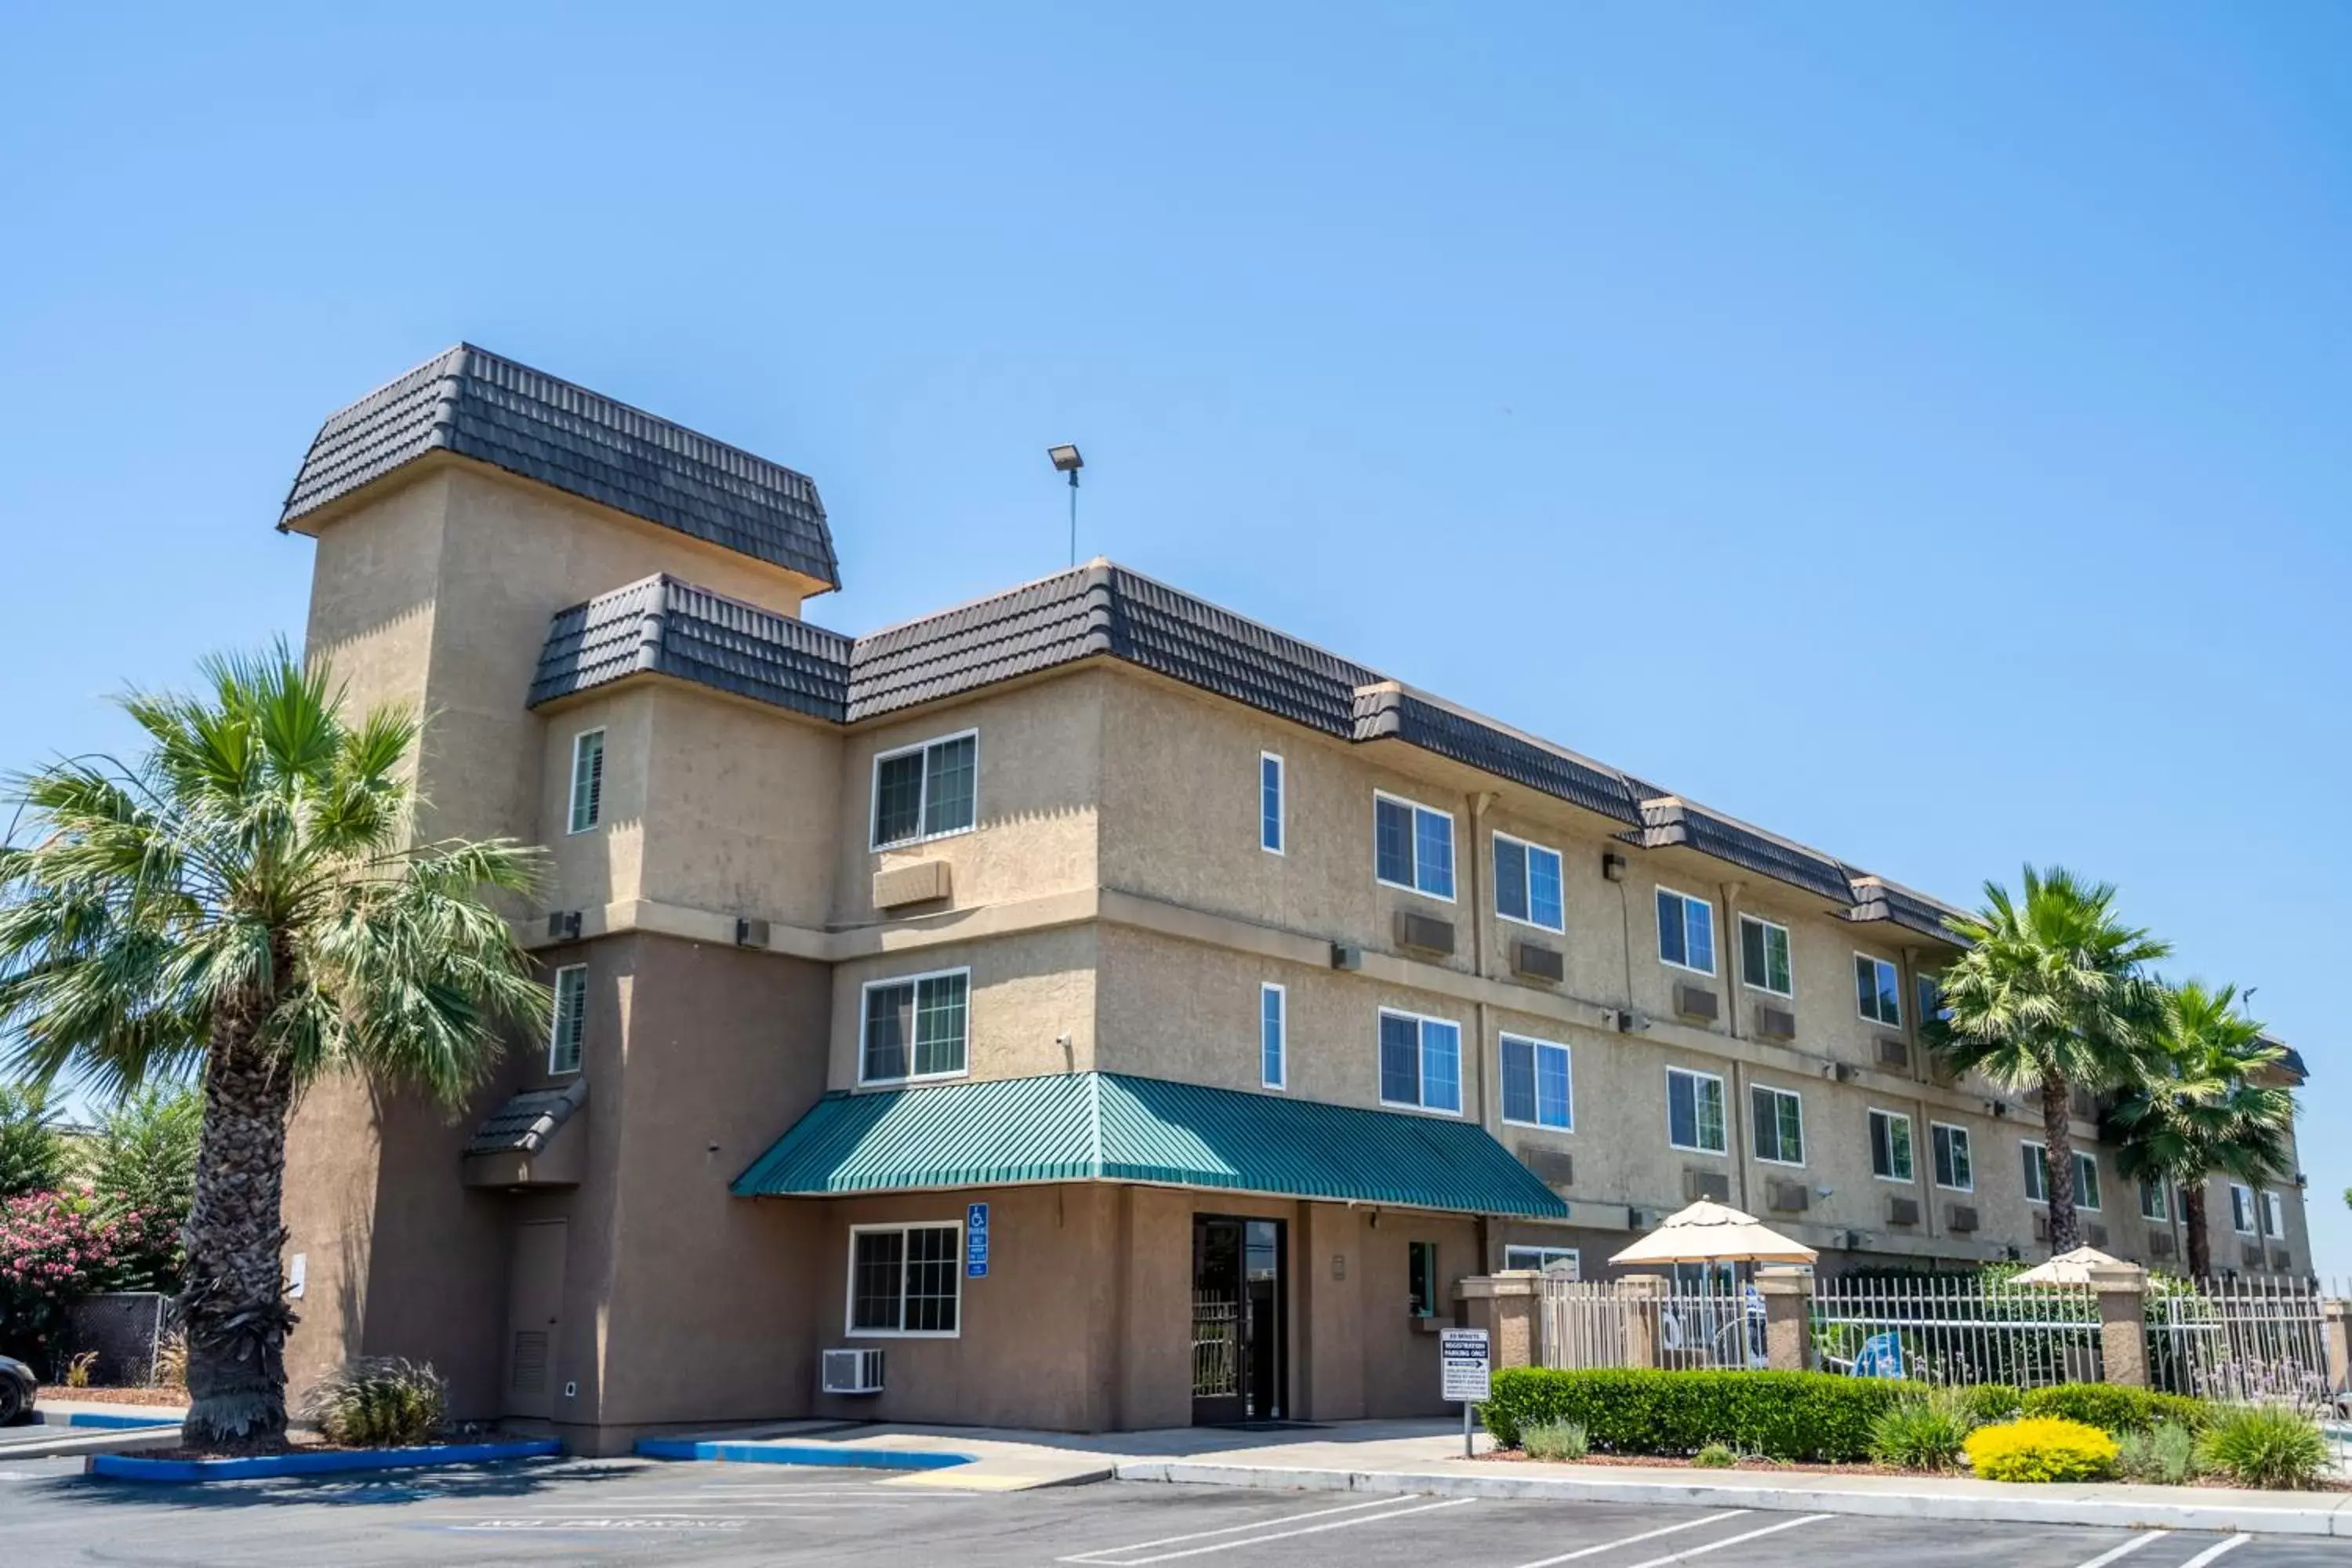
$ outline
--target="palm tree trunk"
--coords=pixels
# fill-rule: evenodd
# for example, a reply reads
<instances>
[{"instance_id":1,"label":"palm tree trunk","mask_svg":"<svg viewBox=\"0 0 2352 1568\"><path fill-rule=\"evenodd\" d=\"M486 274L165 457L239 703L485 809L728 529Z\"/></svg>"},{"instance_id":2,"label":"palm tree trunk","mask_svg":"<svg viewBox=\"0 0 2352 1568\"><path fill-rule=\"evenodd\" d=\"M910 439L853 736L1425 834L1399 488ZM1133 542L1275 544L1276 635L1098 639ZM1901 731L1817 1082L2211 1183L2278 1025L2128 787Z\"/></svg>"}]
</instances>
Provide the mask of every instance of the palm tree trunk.
<instances>
[{"instance_id":1,"label":"palm tree trunk","mask_svg":"<svg viewBox=\"0 0 2352 1568\"><path fill-rule=\"evenodd\" d=\"M264 1003L250 994L216 1009L204 1075L205 1105L194 1204L186 1227L187 1262L180 1307L188 1342L187 1384L192 1406L184 1425L184 1440L192 1447L236 1451L269 1451L284 1447L287 1425L284 1344L295 1317L282 1299L280 1259L283 1232L280 1206L286 1129L292 1096L289 1067L257 1038Z\"/></svg>"},{"instance_id":2,"label":"palm tree trunk","mask_svg":"<svg viewBox=\"0 0 2352 1568\"><path fill-rule=\"evenodd\" d=\"M2182 1225L2186 1232L2186 1259L2189 1275L2194 1280L2209 1279L2212 1275L2210 1234L2207 1228L2206 1184L2201 1175L2193 1184L2184 1182L2179 1184L2179 1204Z\"/></svg>"},{"instance_id":3,"label":"palm tree trunk","mask_svg":"<svg viewBox=\"0 0 2352 1568\"><path fill-rule=\"evenodd\" d=\"M2042 1086L2047 1170L2045 1183L2052 1254L2072 1251L2081 1245L2074 1186L2074 1154L2071 1139L2071 1086L2063 1075L2045 1073Z\"/></svg>"}]
</instances>

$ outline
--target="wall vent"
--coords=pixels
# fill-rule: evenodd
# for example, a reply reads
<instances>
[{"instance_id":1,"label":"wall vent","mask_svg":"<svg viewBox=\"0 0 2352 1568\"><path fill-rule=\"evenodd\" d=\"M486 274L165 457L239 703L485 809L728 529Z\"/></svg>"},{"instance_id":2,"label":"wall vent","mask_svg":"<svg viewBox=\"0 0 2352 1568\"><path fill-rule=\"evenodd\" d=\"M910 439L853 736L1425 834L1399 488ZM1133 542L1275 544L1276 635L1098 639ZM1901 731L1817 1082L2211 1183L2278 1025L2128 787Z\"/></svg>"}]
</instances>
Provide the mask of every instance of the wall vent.
<instances>
[{"instance_id":1,"label":"wall vent","mask_svg":"<svg viewBox=\"0 0 2352 1568\"><path fill-rule=\"evenodd\" d=\"M1564 954L1559 951L1534 942L1520 940L1514 942L1511 948L1511 968L1521 977L1559 984L1564 978Z\"/></svg>"},{"instance_id":2,"label":"wall vent","mask_svg":"<svg viewBox=\"0 0 2352 1568\"><path fill-rule=\"evenodd\" d=\"M1795 1038L1798 1023L1792 1011L1758 1003L1755 1009L1755 1031L1759 1037L1785 1042Z\"/></svg>"},{"instance_id":3,"label":"wall vent","mask_svg":"<svg viewBox=\"0 0 2352 1568\"><path fill-rule=\"evenodd\" d=\"M2086 1244L2094 1247L2104 1248L2108 1245L2108 1231L2103 1224L2088 1223L2084 1227L2084 1234Z\"/></svg>"},{"instance_id":4,"label":"wall vent","mask_svg":"<svg viewBox=\"0 0 2352 1568\"><path fill-rule=\"evenodd\" d=\"M1725 1173L1685 1168L1683 1178L1683 1187L1685 1202L1709 1201L1718 1203L1728 1203L1730 1196L1729 1176Z\"/></svg>"},{"instance_id":5,"label":"wall vent","mask_svg":"<svg viewBox=\"0 0 2352 1568\"><path fill-rule=\"evenodd\" d=\"M1908 1070L1910 1064L1910 1048L1908 1043L1899 1038L1881 1036L1875 1039L1876 1060L1880 1066L1899 1070Z\"/></svg>"},{"instance_id":6,"label":"wall vent","mask_svg":"<svg viewBox=\"0 0 2352 1568\"><path fill-rule=\"evenodd\" d=\"M1522 1150L1519 1156L1523 1163L1546 1184L1556 1187L1571 1186L1574 1181L1574 1169L1572 1154L1563 1151L1530 1148Z\"/></svg>"},{"instance_id":7,"label":"wall vent","mask_svg":"<svg viewBox=\"0 0 2352 1568\"><path fill-rule=\"evenodd\" d=\"M1706 988L1678 983L1674 986L1674 1005L1677 1014L1685 1017L1713 1022L1719 1016L1719 1002L1715 991Z\"/></svg>"},{"instance_id":8,"label":"wall vent","mask_svg":"<svg viewBox=\"0 0 2352 1568\"><path fill-rule=\"evenodd\" d=\"M1948 1210L1948 1229L1956 1233L1972 1233L1979 1227L1979 1216L1978 1208L1973 1205L1952 1204Z\"/></svg>"},{"instance_id":9,"label":"wall vent","mask_svg":"<svg viewBox=\"0 0 2352 1568\"><path fill-rule=\"evenodd\" d=\"M1794 1213L1806 1211L1810 1203L1810 1190L1801 1181L1769 1180L1766 1185L1767 1206L1775 1212Z\"/></svg>"},{"instance_id":10,"label":"wall vent","mask_svg":"<svg viewBox=\"0 0 2352 1568\"><path fill-rule=\"evenodd\" d=\"M1395 942L1399 947L1449 957L1455 952L1454 927L1453 921L1412 910L1399 910L1394 912L1393 933Z\"/></svg>"},{"instance_id":11,"label":"wall vent","mask_svg":"<svg viewBox=\"0 0 2352 1568\"><path fill-rule=\"evenodd\" d=\"M1888 1223L1895 1226L1912 1226L1919 1223L1921 1215L1920 1201L1915 1197L1900 1196L1890 1196L1888 1203Z\"/></svg>"},{"instance_id":12,"label":"wall vent","mask_svg":"<svg viewBox=\"0 0 2352 1568\"><path fill-rule=\"evenodd\" d=\"M2150 1232L2148 1239L2148 1250L2151 1256L2158 1258L2169 1258L2175 1254L2175 1244L2173 1236L2168 1231L2157 1230Z\"/></svg>"}]
</instances>

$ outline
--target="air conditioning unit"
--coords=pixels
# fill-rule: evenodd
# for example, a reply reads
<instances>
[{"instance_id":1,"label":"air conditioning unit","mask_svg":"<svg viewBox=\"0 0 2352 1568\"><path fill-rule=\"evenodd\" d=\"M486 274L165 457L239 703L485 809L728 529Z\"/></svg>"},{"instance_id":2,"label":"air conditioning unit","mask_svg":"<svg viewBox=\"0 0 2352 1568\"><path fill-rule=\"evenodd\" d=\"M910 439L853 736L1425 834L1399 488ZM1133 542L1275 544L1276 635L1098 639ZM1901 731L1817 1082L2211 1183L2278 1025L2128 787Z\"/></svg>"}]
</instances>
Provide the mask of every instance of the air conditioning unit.
<instances>
[{"instance_id":1,"label":"air conditioning unit","mask_svg":"<svg viewBox=\"0 0 2352 1568\"><path fill-rule=\"evenodd\" d=\"M546 934L551 941L576 940L580 936L582 926L582 912L577 910L551 911L547 915Z\"/></svg>"},{"instance_id":2,"label":"air conditioning unit","mask_svg":"<svg viewBox=\"0 0 2352 1568\"><path fill-rule=\"evenodd\" d=\"M822 1353L822 1392L833 1394L878 1394L884 1388L884 1352L879 1349L825 1349Z\"/></svg>"}]
</instances>

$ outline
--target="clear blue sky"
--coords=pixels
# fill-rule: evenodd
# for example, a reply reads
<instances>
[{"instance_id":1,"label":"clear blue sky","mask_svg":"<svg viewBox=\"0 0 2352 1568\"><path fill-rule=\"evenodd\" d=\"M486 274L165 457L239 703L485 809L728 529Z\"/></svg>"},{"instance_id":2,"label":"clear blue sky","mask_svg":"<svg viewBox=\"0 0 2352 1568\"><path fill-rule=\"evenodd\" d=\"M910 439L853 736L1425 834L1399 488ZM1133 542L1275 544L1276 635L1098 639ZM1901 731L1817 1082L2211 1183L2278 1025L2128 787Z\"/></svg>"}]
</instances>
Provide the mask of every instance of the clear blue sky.
<instances>
[{"instance_id":1,"label":"clear blue sky","mask_svg":"<svg viewBox=\"0 0 2352 1568\"><path fill-rule=\"evenodd\" d=\"M857 631L1042 573L1063 562L1063 498L1041 448L1076 439L1088 456L1082 544L1846 858L1959 901L2031 858L2118 881L2130 914L2179 943L2178 971L2260 986L2255 1007L2311 1060L2305 1144L2325 1271L2352 1274L2344 776L2352 760L2352 9L2274 0L2259 6L1495 5L1438 16L1367 7L893 8L458 7L424 11L13 8L0 25L0 766L121 741L102 693L182 678L197 652L299 630L310 548L270 529L289 475L321 415L462 335L811 472L829 504L848 588L810 616Z\"/></svg>"}]
</instances>

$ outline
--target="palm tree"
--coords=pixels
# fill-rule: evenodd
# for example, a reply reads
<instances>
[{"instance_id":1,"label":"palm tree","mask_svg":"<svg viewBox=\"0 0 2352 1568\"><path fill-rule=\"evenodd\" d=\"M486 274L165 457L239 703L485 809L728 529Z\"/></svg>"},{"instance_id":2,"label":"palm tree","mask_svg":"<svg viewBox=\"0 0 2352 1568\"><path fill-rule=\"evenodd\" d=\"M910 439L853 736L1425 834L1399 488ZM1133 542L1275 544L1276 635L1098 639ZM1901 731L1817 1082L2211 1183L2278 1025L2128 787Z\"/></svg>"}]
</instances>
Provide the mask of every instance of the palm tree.
<instances>
[{"instance_id":1,"label":"palm tree","mask_svg":"<svg viewBox=\"0 0 2352 1568\"><path fill-rule=\"evenodd\" d=\"M504 840L412 845L406 760L419 734L414 717L389 707L347 720L342 690L281 645L260 657L208 660L200 696L132 694L121 701L148 744L135 766L104 757L60 762L9 782L29 837L0 845L0 1041L12 1066L44 1086L66 1072L117 1096L152 1079L200 1074L204 1108L181 1308L189 1341L187 1443L232 1452L282 1447L286 1426L284 1340L295 1319L282 1297L280 1201L288 1115L304 1087L325 1072L353 1069L456 1101L495 1068L505 1030L543 1023L549 996L489 896L530 889L540 852Z\"/></svg>"},{"instance_id":2,"label":"palm tree","mask_svg":"<svg viewBox=\"0 0 2352 1568\"><path fill-rule=\"evenodd\" d=\"M2112 885L2085 883L2060 867L2040 871L2023 868L2021 901L1996 882L1985 884L1986 905L1975 914L1948 922L1967 949L1939 977L1943 1017L1927 1020L1928 1040L1955 1070L1978 1069L2000 1089L2038 1091L2045 1135L2046 1195L2053 1252L2065 1252L2081 1245L2070 1124L2072 1089L2103 1090L2133 1081L2147 1047L2160 993L2144 968L2170 952L2168 945L2117 919Z\"/></svg>"},{"instance_id":3,"label":"palm tree","mask_svg":"<svg viewBox=\"0 0 2352 1568\"><path fill-rule=\"evenodd\" d=\"M2286 1054L2263 1037L2262 1026L2242 1013L2234 986L2212 990L2192 980L2165 992L2154 1045L2153 1072L2126 1089L2108 1113L2107 1124L2118 1144L2117 1165L2125 1176L2177 1184L2188 1242L2187 1266L2192 1278L2210 1278L2211 1264L2205 1205L2207 1178L2218 1172L2254 1186L2285 1177L2292 1166L2288 1142L2294 1111L2292 1091L2283 1085L2257 1083L2254 1078Z\"/></svg>"}]
</instances>

